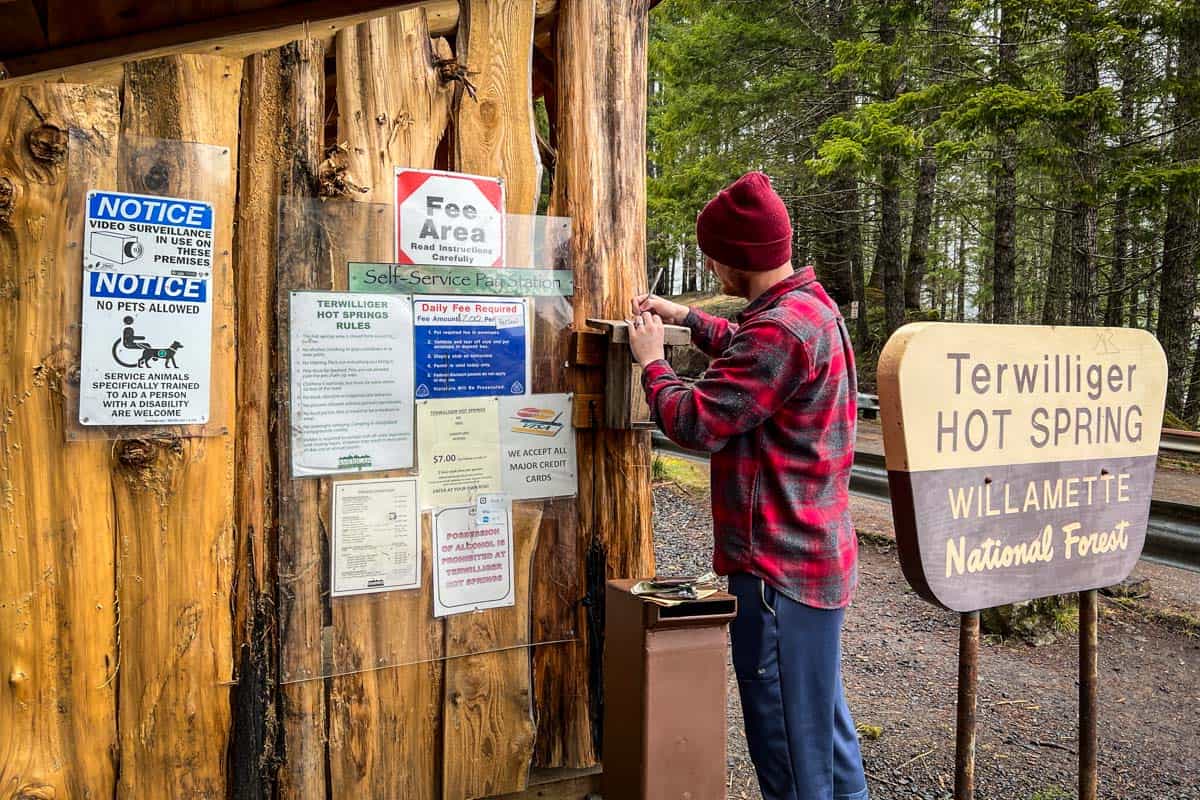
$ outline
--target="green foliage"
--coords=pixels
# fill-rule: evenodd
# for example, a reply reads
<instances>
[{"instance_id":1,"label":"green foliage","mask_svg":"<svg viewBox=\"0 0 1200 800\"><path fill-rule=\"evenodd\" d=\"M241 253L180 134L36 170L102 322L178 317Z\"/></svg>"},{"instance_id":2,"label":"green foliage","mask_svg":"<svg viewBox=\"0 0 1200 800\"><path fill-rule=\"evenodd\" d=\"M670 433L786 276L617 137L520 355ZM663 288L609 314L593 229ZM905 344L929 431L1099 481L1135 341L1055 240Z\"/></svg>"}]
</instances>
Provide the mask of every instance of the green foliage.
<instances>
[{"instance_id":1,"label":"green foliage","mask_svg":"<svg viewBox=\"0 0 1200 800\"><path fill-rule=\"evenodd\" d=\"M945 19L933 19L936 3L911 0L756 0L665 0L650 16L648 213L654 258L667 261L693 240L695 214L716 191L749 168L766 170L788 205L796 229L795 260L822 263L833 259L831 240L841 235L859 244L864 273L872 269L881 231L880 196L885 165L900 162L901 253L908 254L919 159L931 149L938 171L920 303L937 317L953 319L961 302L965 320L990 320L996 183L1006 146L1016 147L1015 321L1039 323L1046 305L1071 301L1047 290L1053 265L1071 259L1070 248L1053 249L1056 211L1094 203L1097 219L1094 249L1096 302L1103 310L1111 293L1119 297L1123 323L1155 329L1167 194L1172 189L1200 197L1200 120L1177 120L1178 99L1200 104L1200 78L1179 72L1181 48L1193 47L1200 24L1200 0L949 0ZM871 341L859 343L862 364L880 345L873 323L882 313L880 296L866 296ZM1093 59L1098 66L1097 88L1071 84L1069 77ZM1015 62L1001 60L1001 11L1007 25ZM842 207L846 191L855 191L856 206ZM1128 228L1117 234L1118 207ZM1095 172L1081 177L1084 162L1095 165Z\"/></svg>"}]
</instances>

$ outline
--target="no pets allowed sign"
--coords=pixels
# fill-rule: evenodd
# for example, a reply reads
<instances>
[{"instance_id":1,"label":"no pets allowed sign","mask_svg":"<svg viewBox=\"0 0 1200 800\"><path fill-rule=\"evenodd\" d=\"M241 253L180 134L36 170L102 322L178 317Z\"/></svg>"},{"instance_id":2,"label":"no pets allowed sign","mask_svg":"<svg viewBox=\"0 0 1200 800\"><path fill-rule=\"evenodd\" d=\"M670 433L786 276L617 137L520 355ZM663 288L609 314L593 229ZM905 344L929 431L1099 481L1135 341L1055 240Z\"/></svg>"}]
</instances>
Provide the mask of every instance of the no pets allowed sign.
<instances>
[{"instance_id":1,"label":"no pets allowed sign","mask_svg":"<svg viewBox=\"0 0 1200 800\"><path fill-rule=\"evenodd\" d=\"M504 257L504 195L502 179L450 172L396 168L395 230L396 234L396 263L408 264L487 267L503 265Z\"/></svg>"}]
</instances>

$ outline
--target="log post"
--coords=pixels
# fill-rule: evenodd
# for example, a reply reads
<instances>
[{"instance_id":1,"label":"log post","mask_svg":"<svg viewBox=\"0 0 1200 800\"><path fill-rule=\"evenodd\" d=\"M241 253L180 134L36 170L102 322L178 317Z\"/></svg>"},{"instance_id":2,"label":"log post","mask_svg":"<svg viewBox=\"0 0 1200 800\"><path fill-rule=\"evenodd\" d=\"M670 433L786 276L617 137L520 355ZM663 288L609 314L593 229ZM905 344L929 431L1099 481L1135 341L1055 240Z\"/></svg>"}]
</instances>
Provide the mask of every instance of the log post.
<instances>
[{"instance_id":1,"label":"log post","mask_svg":"<svg viewBox=\"0 0 1200 800\"><path fill-rule=\"evenodd\" d=\"M114 512L108 469L111 443L100 439L66 442L66 434L74 425L62 397L78 366L78 349L66 343L78 340L82 275L81 247L86 189L115 186L119 98L113 89L55 84L0 90L0 129L5 146L0 149L0 586L0 787L10 797L110 797L115 795L117 738L115 678L120 665L115 597ZM69 130L86 131L68 160Z\"/></svg>"},{"instance_id":2,"label":"log post","mask_svg":"<svg viewBox=\"0 0 1200 800\"><path fill-rule=\"evenodd\" d=\"M276 596L278 574L302 575L301 560L320 556L320 538L311 535L319 506L314 484L290 480L290 433L286 407L288 367L287 293L278 287L328 286L328 278L319 275L319 244L310 226L296 224L295 209L316 197L324 113L324 47L318 41L300 41L245 59L242 97L237 222L234 255L238 316L238 403L235 502L237 549L235 628L239 650L239 679L234 695L230 764L232 798L273 797L277 768L286 753L286 766L280 786L281 797L319 797L324 794L324 682L320 677L279 685L281 618L299 648L305 640L319 646L322 616L301 612L296 593L304 594L312 608L320 610L320 574L307 581L289 580L280 596ZM293 204L281 221L280 202Z\"/></svg>"},{"instance_id":3,"label":"log post","mask_svg":"<svg viewBox=\"0 0 1200 800\"><path fill-rule=\"evenodd\" d=\"M447 618L442 760L444 800L466 800L524 789L533 752L534 734L529 648L530 636L530 571L542 518L542 503L519 503L513 510L513 531L515 594L514 606ZM454 111L454 168L462 172L502 177L505 188L505 213L530 216L536 212L540 181L540 165L536 144L530 67L532 58L535 7L533 0L469 0L462 5L457 43L459 59L475 87L475 97L460 88ZM528 265L529 220L516 220L509 227L509 250L516 266Z\"/></svg>"},{"instance_id":4,"label":"log post","mask_svg":"<svg viewBox=\"0 0 1200 800\"><path fill-rule=\"evenodd\" d=\"M587 318L625 318L633 295L645 290L645 118L646 106L647 0L611 4L598 0L563 0L559 4L556 44L557 135L558 151L551 213L572 218L572 255L575 278L575 328L584 330ZM603 639L603 594L605 578L652 575L654 559L651 535L650 442L646 432L610 430L594 427L578 433L580 547L585 553L583 582L588 589L579 629L588 631L587 641L574 651L581 663L560 666L565 681L580 673L588 674L594 749L598 743L602 711L600 662ZM584 687L563 687L579 698ZM585 394L596 389L584 383L576 391ZM602 421L603 408L596 408L592 417Z\"/></svg>"},{"instance_id":5,"label":"log post","mask_svg":"<svg viewBox=\"0 0 1200 800\"><path fill-rule=\"evenodd\" d=\"M329 681L329 758L331 783L347 796L388 797L434 800L441 797L440 726L443 680L443 625L432 617L432 581L428 515L424 515L421 590L337 599L332 610L332 646L338 674ZM350 203L328 203L331 225L339 231L338 241L331 243L333 288L347 287L347 260L392 260L393 248L391 216L395 166L431 168L448 124L453 89L442 82L433 58L450 56L446 41L431 42L424 10L417 9L381 17L340 32L336 38L338 117L338 142L346 144L347 174L366 191L353 193Z\"/></svg>"},{"instance_id":6,"label":"log post","mask_svg":"<svg viewBox=\"0 0 1200 800\"><path fill-rule=\"evenodd\" d=\"M111 452L117 527L117 588L121 606L121 663L114 682L118 688L120 773L119 796L225 798L227 791L225 760L231 719L229 687L233 679L232 623L235 348L234 287L230 260L242 61L215 56L173 56L126 64L121 128L123 147L117 185L120 190L211 199L214 212L212 420L228 420L225 433L189 439L175 434L120 440ZM225 151L223 156L201 155L191 142L204 143ZM156 137L170 142L139 141L139 137Z\"/></svg>"}]
</instances>

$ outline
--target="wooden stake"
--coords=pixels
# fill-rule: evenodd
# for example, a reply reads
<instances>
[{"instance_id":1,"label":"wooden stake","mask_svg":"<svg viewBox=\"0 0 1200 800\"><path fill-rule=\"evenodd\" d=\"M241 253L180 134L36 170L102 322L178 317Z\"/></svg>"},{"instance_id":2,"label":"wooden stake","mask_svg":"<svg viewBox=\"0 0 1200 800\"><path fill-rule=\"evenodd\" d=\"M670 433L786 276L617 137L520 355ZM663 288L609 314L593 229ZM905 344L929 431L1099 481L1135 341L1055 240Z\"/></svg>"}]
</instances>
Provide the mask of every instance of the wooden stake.
<instances>
[{"instance_id":1,"label":"wooden stake","mask_svg":"<svg viewBox=\"0 0 1200 800\"><path fill-rule=\"evenodd\" d=\"M960 623L957 716L956 722L955 787L955 800L971 800L974 796L978 661L980 633L980 612L974 611L960 614Z\"/></svg>"},{"instance_id":2,"label":"wooden stake","mask_svg":"<svg viewBox=\"0 0 1200 800\"><path fill-rule=\"evenodd\" d=\"M1080 636L1079 645L1079 800L1096 800L1098 792L1097 753L1098 624L1098 601L1096 589L1079 593Z\"/></svg>"}]
</instances>

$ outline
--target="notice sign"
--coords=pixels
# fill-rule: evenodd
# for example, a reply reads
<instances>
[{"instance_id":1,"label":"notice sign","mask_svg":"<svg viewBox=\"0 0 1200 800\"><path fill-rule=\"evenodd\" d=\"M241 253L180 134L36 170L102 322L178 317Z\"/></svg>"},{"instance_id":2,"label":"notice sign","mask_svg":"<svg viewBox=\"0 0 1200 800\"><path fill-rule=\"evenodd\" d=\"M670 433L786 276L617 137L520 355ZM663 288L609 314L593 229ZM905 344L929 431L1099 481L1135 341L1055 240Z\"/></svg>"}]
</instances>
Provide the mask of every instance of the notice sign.
<instances>
[{"instance_id":1,"label":"notice sign","mask_svg":"<svg viewBox=\"0 0 1200 800\"><path fill-rule=\"evenodd\" d=\"M501 495L479 496L472 505L439 509L434 515L434 616L439 617L466 612L514 605L513 558L510 499Z\"/></svg>"},{"instance_id":2,"label":"notice sign","mask_svg":"<svg viewBox=\"0 0 1200 800\"><path fill-rule=\"evenodd\" d=\"M84 271L81 346L79 422L84 425L142 425L203 424L209 420L211 383L213 214L211 204L183 199L93 191L88 193L83 248Z\"/></svg>"},{"instance_id":3,"label":"notice sign","mask_svg":"<svg viewBox=\"0 0 1200 800\"><path fill-rule=\"evenodd\" d=\"M421 581L420 515L417 505L417 481L413 478L343 481L333 484L332 516L333 530L331 557L331 595L338 596L418 588Z\"/></svg>"},{"instance_id":4,"label":"notice sign","mask_svg":"<svg viewBox=\"0 0 1200 800\"><path fill-rule=\"evenodd\" d=\"M396 261L402 264L426 264L438 266L501 266L504 254L504 196L502 180L496 178L439 171L397 168L395 213Z\"/></svg>"},{"instance_id":5,"label":"notice sign","mask_svg":"<svg viewBox=\"0 0 1200 800\"><path fill-rule=\"evenodd\" d=\"M467 503L477 495L501 491L501 483L498 397L461 400L417 401L417 409L420 465L419 469L422 479L422 508L429 508Z\"/></svg>"},{"instance_id":6,"label":"notice sign","mask_svg":"<svg viewBox=\"0 0 1200 800\"><path fill-rule=\"evenodd\" d=\"M525 394L528 384L528 302L521 298L500 299L468 296L413 297L415 380L415 395L417 399L475 397Z\"/></svg>"},{"instance_id":7,"label":"notice sign","mask_svg":"<svg viewBox=\"0 0 1200 800\"><path fill-rule=\"evenodd\" d=\"M295 477L407 468L413 465L413 437L411 308L405 298L326 292L292 292L291 297L291 388L292 472Z\"/></svg>"},{"instance_id":8,"label":"notice sign","mask_svg":"<svg viewBox=\"0 0 1200 800\"><path fill-rule=\"evenodd\" d=\"M1155 337L1137 329L975 325L919 323L902 327L887 343L879 362L879 392L886 458L900 557L906 578L923 597L959 612L1113 585L1127 577L1139 557L1146 533L1164 403L1167 363Z\"/></svg>"},{"instance_id":9,"label":"notice sign","mask_svg":"<svg viewBox=\"0 0 1200 800\"><path fill-rule=\"evenodd\" d=\"M577 495L575 437L572 425L572 396L568 394L547 394L500 398L500 413L503 489L515 500Z\"/></svg>"}]
</instances>

